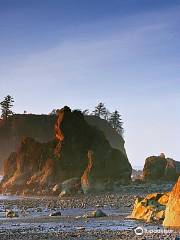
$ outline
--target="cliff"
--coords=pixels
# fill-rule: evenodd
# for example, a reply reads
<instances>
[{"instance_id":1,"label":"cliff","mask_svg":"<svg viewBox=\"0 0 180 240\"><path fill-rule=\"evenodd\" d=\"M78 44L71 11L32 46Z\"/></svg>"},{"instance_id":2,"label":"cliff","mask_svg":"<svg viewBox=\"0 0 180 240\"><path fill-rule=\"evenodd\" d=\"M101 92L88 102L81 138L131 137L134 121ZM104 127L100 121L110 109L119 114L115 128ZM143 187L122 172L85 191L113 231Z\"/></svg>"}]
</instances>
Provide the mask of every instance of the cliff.
<instances>
[{"instance_id":1,"label":"cliff","mask_svg":"<svg viewBox=\"0 0 180 240\"><path fill-rule=\"evenodd\" d=\"M35 140L41 143L51 141L54 137L54 127L56 116L52 115L45 115L23 114L16 114L16 115L9 117L7 121L0 121L0 172L2 172L2 166L3 162L10 154L12 152L16 151L21 142L22 138L27 137L33 138ZM119 149L126 157L126 152L124 146L124 139L111 127L107 121L94 116L85 116L85 119L89 124L94 126L101 130L105 135L105 136L113 148Z\"/></svg>"},{"instance_id":2,"label":"cliff","mask_svg":"<svg viewBox=\"0 0 180 240\"><path fill-rule=\"evenodd\" d=\"M30 189L31 193L37 194L39 190L41 194L51 190L56 184L59 184L68 179L75 178L81 179L82 187L85 191L93 189L97 185L104 185L116 182L123 183L127 183L130 181L132 169L130 164L127 158L120 150L112 148L102 131L95 127L88 124L81 112L77 111L72 112L70 108L66 107L58 112L55 122L54 131L55 129L55 138L47 143L41 143L29 137L23 139L20 146L16 152L12 153L8 159L4 163L4 178L1 185L1 190L4 192L8 192L20 194ZM48 132L44 125L44 132Z\"/></svg>"},{"instance_id":3,"label":"cliff","mask_svg":"<svg viewBox=\"0 0 180 240\"><path fill-rule=\"evenodd\" d=\"M52 140L54 136L54 131L53 127L55 119L55 116L45 115L41 115L27 114L29 115L21 114L17 114L10 117L9 117L7 121L0 121L0 171L2 171L2 168L3 162L10 154L12 152L16 151L23 137L30 137L40 142L46 142Z\"/></svg>"},{"instance_id":4,"label":"cliff","mask_svg":"<svg viewBox=\"0 0 180 240\"><path fill-rule=\"evenodd\" d=\"M123 137L118 134L115 129L113 129L109 123L105 120L95 116L89 115L87 116L85 116L85 120L91 125L96 127L102 131L105 135L105 136L113 148L118 149L126 156L127 156L126 151L124 145L125 143Z\"/></svg>"}]
</instances>

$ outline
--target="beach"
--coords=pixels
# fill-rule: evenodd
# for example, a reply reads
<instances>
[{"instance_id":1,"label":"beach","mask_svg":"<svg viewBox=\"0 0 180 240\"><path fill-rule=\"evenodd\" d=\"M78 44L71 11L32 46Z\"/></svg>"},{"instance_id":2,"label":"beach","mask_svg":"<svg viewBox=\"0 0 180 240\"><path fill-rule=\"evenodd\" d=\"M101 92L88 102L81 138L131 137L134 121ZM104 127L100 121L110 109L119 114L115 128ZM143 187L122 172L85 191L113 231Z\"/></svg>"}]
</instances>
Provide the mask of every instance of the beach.
<instances>
[{"instance_id":1,"label":"beach","mask_svg":"<svg viewBox=\"0 0 180 240\"><path fill-rule=\"evenodd\" d=\"M159 185L153 184L140 184L138 185L122 186L114 192L104 193L97 193L86 195L79 195L60 198L59 197L37 196L39 197L3 196L1 194L0 201L0 239L12 240L19 239L27 240L30 239L81 239L79 240L85 239L89 240L94 239L143 239L174 239L179 233L176 231L163 229L160 222L154 223L147 223L126 218L132 211L134 202L137 196L144 196L149 193L154 192L166 192L171 190L172 186L171 184L163 184ZM101 209L107 216L103 217L88 217L88 214L97 209ZM10 209L18 213L18 217L12 218L5 218L5 209ZM137 227L141 227L143 230L142 236L135 233ZM60 212L62 215L54 217L49 215L55 212Z\"/></svg>"}]
</instances>

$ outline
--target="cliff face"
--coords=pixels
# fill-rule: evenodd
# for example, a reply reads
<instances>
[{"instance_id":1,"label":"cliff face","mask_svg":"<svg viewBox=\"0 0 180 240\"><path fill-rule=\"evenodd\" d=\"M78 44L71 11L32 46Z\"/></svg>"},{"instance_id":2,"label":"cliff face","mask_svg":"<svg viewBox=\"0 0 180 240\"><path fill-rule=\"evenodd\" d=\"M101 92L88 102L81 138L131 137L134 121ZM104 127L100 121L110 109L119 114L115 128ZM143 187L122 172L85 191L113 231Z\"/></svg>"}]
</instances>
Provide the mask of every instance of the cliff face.
<instances>
[{"instance_id":1,"label":"cliff face","mask_svg":"<svg viewBox=\"0 0 180 240\"><path fill-rule=\"evenodd\" d=\"M0 121L0 172L2 171L3 167L2 167L4 159L8 158L11 152L17 151L18 148L21 142L22 138L27 137L33 138L35 140L42 143L47 141L53 140L54 136L54 125L56 120L56 116L50 115L17 114L8 118L7 122ZM118 149L126 156L126 152L124 146L124 141L122 137L111 127L107 121L94 116L85 116L85 120L91 125L96 127L102 131L112 147Z\"/></svg>"},{"instance_id":2,"label":"cliff face","mask_svg":"<svg viewBox=\"0 0 180 240\"><path fill-rule=\"evenodd\" d=\"M16 151L23 137L30 137L40 142L46 142L52 140L54 136L54 132L53 125L54 127L55 116L43 115L35 115L31 114L27 115L21 114L16 114L16 115L9 117L7 121L6 122L1 120L0 123L0 172L2 169L3 161L8 157L11 152Z\"/></svg>"},{"instance_id":3,"label":"cliff face","mask_svg":"<svg viewBox=\"0 0 180 240\"><path fill-rule=\"evenodd\" d=\"M163 223L163 226L168 227L178 227L176 228L180 229L180 176L172 191L170 194L169 200L167 206L165 213L165 219Z\"/></svg>"},{"instance_id":4,"label":"cliff face","mask_svg":"<svg viewBox=\"0 0 180 240\"><path fill-rule=\"evenodd\" d=\"M126 151L124 145L125 143L123 137L118 134L111 126L107 121L96 116L87 115L89 116L85 116L85 120L91 125L96 127L102 131L105 135L105 136L113 148L120 150L125 156L127 156Z\"/></svg>"},{"instance_id":5,"label":"cliff face","mask_svg":"<svg viewBox=\"0 0 180 240\"><path fill-rule=\"evenodd\" d=\"M54 161L52 160L53 152L54 142L44 143L40 143L36 141L31 138L23 138L20 146L17 152L12 153L9 158L4 161L4 177L2 182L2 186L3 192L7 190L13 194L17 192L22 192L27 189L31 190L35 188L35 191L41 190L41 188L49 183L54 181ZM36 190L36 186L39 186L39 189Z\"/></svg>"},{"instance_id":6,"label":"cliff face","mask_svg":"<svg viewBox=\"0 0 180 240\"><path fill-rule=\"evenodd\" d=\"M164 154L159 155L161 156L152 156L147 158L143 169L143 179L146 181L176 181L178 177L180 174L180 162L174 160L169 158L166 158Z\"/></svg>"},{"instance_id":7,"label":"cliff face","mask_svg":"<svg viewBox=\"0 0 180 240\"><path fill-rule=\"evenodd\" d=\"M55 185L61 183L65 180L72 178L77 178L81 179L82 187L88 190L92 188L97 184L102 184L116 181L129 183L132 169L127 157L119 150L112 148L102 132L95 127L88 124L85 120L83 115L78 111L72 112L67 106L65 108L59 111L55 123L55 139L46 143L41 143L31 138L27 138L23 139L17 152L11 154L9 158L5 161L4 168L4 179L1 186L2 191L9 191L12 193L22 193L23 191L30 190L37 194L38 191L46 191L50 189ZM44 131L48 131L47 130L44 126Z\"/></svg>"}]
</instances>

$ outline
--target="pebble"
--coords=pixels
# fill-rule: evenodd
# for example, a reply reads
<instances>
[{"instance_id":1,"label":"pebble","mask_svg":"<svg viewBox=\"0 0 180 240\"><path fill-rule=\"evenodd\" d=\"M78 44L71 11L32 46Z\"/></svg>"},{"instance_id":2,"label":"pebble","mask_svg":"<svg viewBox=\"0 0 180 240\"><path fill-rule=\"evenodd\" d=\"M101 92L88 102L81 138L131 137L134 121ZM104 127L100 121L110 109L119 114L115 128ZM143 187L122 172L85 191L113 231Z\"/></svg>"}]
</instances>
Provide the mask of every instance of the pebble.
<instances>
[{"instance_id":1,"label":"pebble","mask_svg":"<svg viewBox=\"0 0 180 240\"><path fill-rule=\"evenodd\" d=\"M61 212L60 211L57 211L52 213L48 216L54 217L59 216L61 216Z\"/></svg>"}]
</instances>

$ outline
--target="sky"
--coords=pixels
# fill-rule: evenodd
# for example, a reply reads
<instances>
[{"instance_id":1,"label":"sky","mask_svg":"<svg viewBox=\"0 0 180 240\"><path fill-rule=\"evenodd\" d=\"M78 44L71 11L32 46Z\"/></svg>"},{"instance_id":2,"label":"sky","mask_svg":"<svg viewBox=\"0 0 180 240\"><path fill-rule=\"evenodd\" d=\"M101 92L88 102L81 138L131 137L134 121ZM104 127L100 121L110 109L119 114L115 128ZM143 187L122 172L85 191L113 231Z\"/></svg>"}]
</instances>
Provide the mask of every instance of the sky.
<instances>
[{"instance_id":1,"label":"sky","mask_svg":"<svg viewBox=\"0 0 180 240\"><path fill-rule=\"evenodd\" d=\"M23 113L25 109L29 113L49 113L53 109L68 105L73 108L92 110L100 102L104 102L110 111L118 110L122 116L125 131L124 135L126 148L129 160L133 166L143 166L146 157L153 155L159 155L162 151L167 156L180 161L180 32L180 0L170 0L60 0L0 0L0 99L9 94L13 96L15 101L13 110L18 113Z\"/></svg>"}]
</instances>

